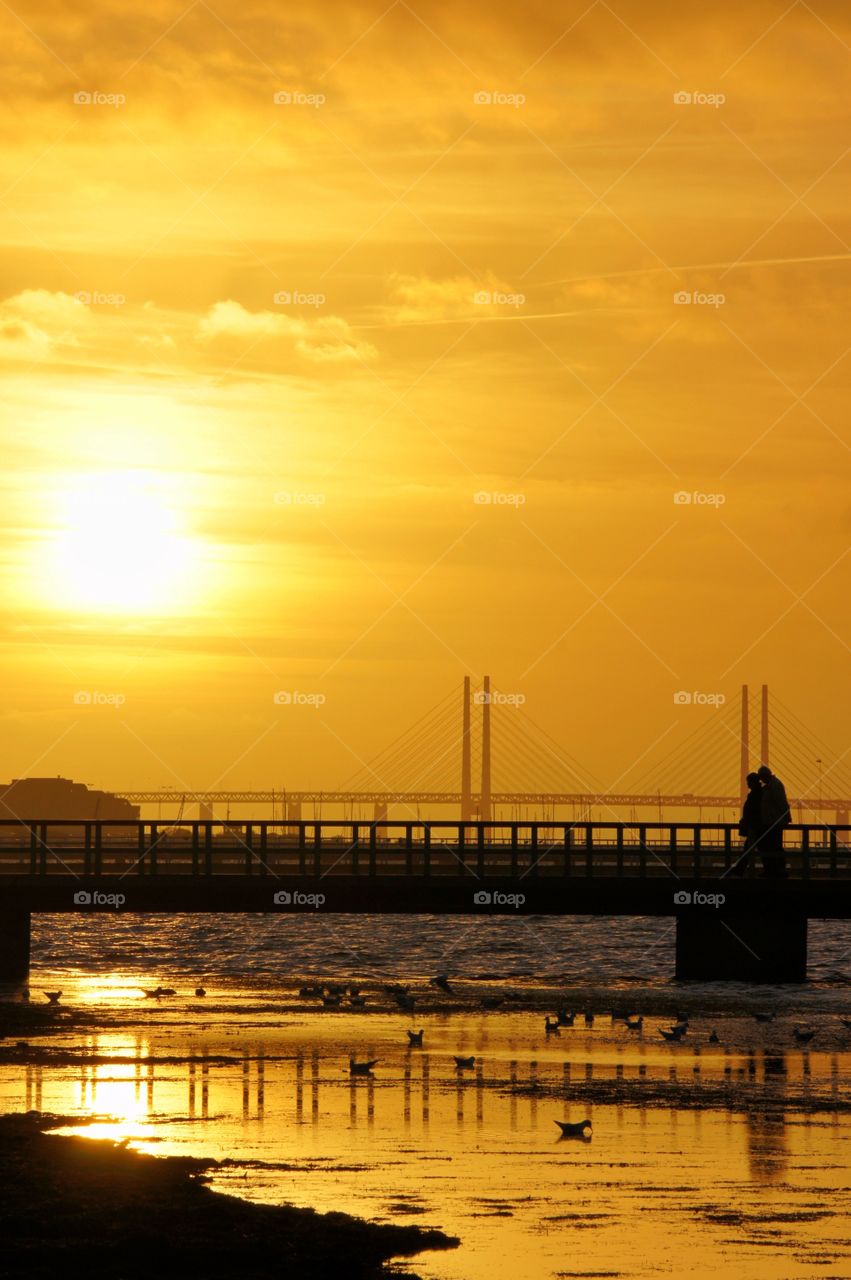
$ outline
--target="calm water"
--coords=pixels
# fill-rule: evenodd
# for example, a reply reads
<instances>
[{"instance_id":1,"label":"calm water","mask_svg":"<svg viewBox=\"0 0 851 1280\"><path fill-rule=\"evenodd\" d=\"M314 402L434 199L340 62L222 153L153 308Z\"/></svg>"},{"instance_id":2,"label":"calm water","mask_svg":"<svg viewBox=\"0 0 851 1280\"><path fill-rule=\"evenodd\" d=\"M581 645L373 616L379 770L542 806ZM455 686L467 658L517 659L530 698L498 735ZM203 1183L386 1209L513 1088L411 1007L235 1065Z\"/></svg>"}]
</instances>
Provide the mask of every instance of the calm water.
<instances>
[{"instance_id":1,"label":"calm water","mask_svg":"<svg viewBox=\"0 0 851 1280\"><path fill-rule=\"evenodd\" d=\"M842 926L813 926L814 982L803 988L729 988L697 987L671 983L673 935L661 921L457 920L395 918L286 921L260 917L41 918L37 925L31 989L62 987L64 1005L96 1014L99 1026L30 1042L66 1053L62 1060L0 1065L0 1099L4 1110L37 1109L99 1117L91 1134L128 1139L141 1149L231 1159L214 1177L218 1188L256 1200L344 1210L372 1219L440 1227L463 1240L457 1251L422 1255L410 1265L428 1280L541 1280L558 1277L736 1276L748 1280L850 1277L851 1137L851 1036L836 1015L851 1012L845 967L851 931ZM539 980L578 992L599 1011L630 990L648 1012L640 1037L600 1011L594 1022L546 1038L539 1011L484 1012L480 992L495 989L533 1000ZM364 983L377 1012L306 1009L292 989L292 974L355 978ZM480 982L457 982L457 1011L429 1011L426 977L440 969ZM414 980L426 1011L412 1015L389 1009L379 984L399 976ZM672 1020L652 1008L672 999L693 1011L686 1041L671 1047L657 1033ZM559 1141L556 1118L593 1120L592 1141ZM346 1071L349 1056L378 1058L373 1078L352 1080ZM811 1048L796 1046L791 1029L797 1021L817 1029ZM160 983L178 988L175 998L151 1001L141 990ZM745 1008L763 1004L778 1010L775 1022L758 1024ZM424 1049L408 1048L408 1027L425 1028ZM605 1101L582 1099L590 1081L604 1085ZM459 1074L453 1055L474 1054L475 1068ZM203 1000L192 995L197 980L208 989Z\"/></svg>"}]
</instances>

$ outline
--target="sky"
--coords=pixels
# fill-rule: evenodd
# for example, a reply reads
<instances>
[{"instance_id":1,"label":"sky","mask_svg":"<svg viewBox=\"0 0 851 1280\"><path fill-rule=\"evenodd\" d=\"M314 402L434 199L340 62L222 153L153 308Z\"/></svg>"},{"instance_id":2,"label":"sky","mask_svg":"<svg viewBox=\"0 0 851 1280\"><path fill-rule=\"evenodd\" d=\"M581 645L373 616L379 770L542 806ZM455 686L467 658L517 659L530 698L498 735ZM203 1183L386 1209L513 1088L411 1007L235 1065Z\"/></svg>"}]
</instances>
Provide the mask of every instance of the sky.
<instances>
[{"instance_id":1,"label":"sky","mask_svg":"<svg viewBox=\"0 0 851 1280\"><path fill-rule=\"evenodd\" d=\"M312 8L229 0L69 5L38 0L0 8L0 57L9 110L0 118L0 355L4 384L0 619L4 688L0 778L59 773L103 787L335 787L472 676L516 697L504 706L562 744L599 784L619 788L624 778L732 706L742 684L766 684L824 741L822 772L848 770L849 337L849 11L837 0L679 6L646 0L558 4L328 3ZM730 789L738 783L738 745L730 736Z\"/></svg>"}]
</instances>

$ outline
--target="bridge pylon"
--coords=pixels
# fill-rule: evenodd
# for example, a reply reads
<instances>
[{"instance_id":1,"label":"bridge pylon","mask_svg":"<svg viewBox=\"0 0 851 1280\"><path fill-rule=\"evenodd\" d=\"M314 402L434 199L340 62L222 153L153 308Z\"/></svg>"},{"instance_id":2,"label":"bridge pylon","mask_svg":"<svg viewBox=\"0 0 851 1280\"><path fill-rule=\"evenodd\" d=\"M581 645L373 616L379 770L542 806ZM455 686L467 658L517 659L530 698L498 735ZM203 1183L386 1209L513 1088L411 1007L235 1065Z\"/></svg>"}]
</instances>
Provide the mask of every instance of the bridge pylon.
<instances>
[{"instance_id":1,"label":"bridge pylon","mask_svg":"<svg viewBox=\"0 0 851 1280\"><path fill-rule=\"evenodd\" d=\"M484 678L482 702L482 748L481 771L481 787L479 816L481 821L490 821L492 817L491 778L491 696L490 677L486 674Z\"/></svg>"},{"instance_id":2,"label":"bridge pylon","mask_svg":"<svg viewBox=\"0 0 851 1280\"><path fill-rule=\"evenodd\" d=\"M465 676L463 684L462 719L462 753L461 776L461 796L460 817L462 821L472 821L473 813L471 777L471 682L469 676Z\"/></svg>"}]
</instances>

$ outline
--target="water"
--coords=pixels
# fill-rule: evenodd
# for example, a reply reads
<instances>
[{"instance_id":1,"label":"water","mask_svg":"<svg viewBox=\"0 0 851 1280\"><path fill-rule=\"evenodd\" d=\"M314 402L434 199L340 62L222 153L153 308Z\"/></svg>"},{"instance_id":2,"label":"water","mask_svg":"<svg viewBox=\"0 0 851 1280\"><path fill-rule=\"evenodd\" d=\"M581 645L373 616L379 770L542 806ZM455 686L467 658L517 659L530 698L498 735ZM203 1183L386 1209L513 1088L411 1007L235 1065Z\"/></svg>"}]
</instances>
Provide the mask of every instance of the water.
<instances>
[{"instance_id":1,"label":"water","mask_svg":"<svg viewBox=\"0 0 851 1280\"><path fill-rule=\"evenodd\" d=\"M33 990L63 988L62 1005L93 1015L94 1025L32 1040L30 1062L0 1061L0 1102L4 1110L36 1109L95 1117L90 1134L124 1139L150 1153L210 1156L231 1161L214 1174L215 1187L254 1200L341 1210L379 1221L433 1225L461 1238L459 1250L420 1255L409 1266L427 1280L540 1280L559 1277L730 1276L753 1280L851 1276L851 1245L845 1225L849 1204L851 1037L836 1014L851 1014L846 970L851 931L844 923L813 924L811 983L795 988L673 983L673 934L665 920L464 920L443 918L99 917L52 917L35 920ZM299 1001L293 984L311 975L363 983L372 1011L322 1010ZM541 1010L554 1007L557 991L571 990L573 1006L596 1008L595 1023L545 1037ZM394 1009L381 984L400 979L412 982L423 1008L412 1015ZM676 1007L690 1010L691 1027L683 1044L670 1046L658 1034ZM646 1009L641 1036L602 1012L621 1002ZM592 1141L559 1140L555 1119L592 1119ZM449 971L457 985L452 1002L426 982L437 970ZM373 1078L351 1079L349 1056L378 1058ZM817 1030L811 1048L793 1042L796 1021ZM177 997L156 1001L142 992L160 983L178 988ZM484 1012L481 995L504 991L506 1007ZM408 1027L425 1028L424 1049L408 1048ZM748 1009L776 1008L776 1021L757 1024ZM457 1071L455 1054L475 1055L472 1071ZM200 980L208 995L193 997Z\"/></svg>"},{"instance_id":2,"label":"water","mask_svg":"<svg viewBox=\"0 0 851 1280\"><path fill-rule=\"evenodd\" d=\"M640 917L498 917L490 919L421 915L279 917L271 915L109 915L97 914L33 916L33 958L36 965L55 970L101 972L125 965L150 973L204 974L205 970L246 979L266 975L285 980L294 975L386 980L430 977L439 972L496 979L532 979L553 984L618 988L637 986L659 987L670 984L674 968L674 921ZM851 921L810 921L808 1004L831 1004L829 989L851 982ZM730 984L708 985L723 994Z\"/></svg>"}]
</instances>

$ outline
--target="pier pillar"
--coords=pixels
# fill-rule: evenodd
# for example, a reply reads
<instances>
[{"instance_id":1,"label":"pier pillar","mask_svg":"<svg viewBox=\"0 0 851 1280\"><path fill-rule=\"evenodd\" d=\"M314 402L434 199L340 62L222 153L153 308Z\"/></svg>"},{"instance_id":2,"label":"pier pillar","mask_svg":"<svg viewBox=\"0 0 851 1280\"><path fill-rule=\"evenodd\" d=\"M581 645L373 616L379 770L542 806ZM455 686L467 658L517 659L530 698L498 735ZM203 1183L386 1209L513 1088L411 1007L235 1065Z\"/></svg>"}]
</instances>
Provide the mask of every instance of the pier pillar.
<instances>
[{"instance_id":1,"label":"pier pillar","mask_svg":"<svg viewBox=\"0 0 851 1280\"><path fill-rule=\"evenodd\" d=\"M676 915L676 979L703 981L730 981L782 983L806 982L807 954L807 917L796 912L785 912L743 915L720 914L715 910L691 910Z\"/></svg>"},{"instance_id":2,"label":"pier pillar","mask_svg":"<svg viewBox=\"0 0 851 1280\"><path fill-rule=\"evenodd\" d=\"M29 911L16 909L1 909L0 914L0 980L14 980L28 976L30 961L31 918Z\"/></svg>"}]
</instances>

